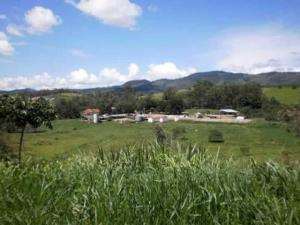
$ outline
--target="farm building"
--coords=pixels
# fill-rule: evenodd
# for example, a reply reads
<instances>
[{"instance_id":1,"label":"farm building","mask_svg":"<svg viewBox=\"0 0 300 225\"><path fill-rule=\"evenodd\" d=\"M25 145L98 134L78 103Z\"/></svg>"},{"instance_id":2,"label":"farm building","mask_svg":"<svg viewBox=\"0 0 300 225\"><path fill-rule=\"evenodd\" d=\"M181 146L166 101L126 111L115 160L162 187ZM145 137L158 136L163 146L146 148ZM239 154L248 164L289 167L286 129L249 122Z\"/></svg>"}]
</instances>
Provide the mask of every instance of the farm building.
<instances>
[{"instance_id":1,"label":"farm building","mask_svg":"<svg viewBox=\"0 0 300 225\"><path fill-rule=\"evenodd\" d=\"M100 109L96 108L96 109L87 108L89 109L84 110L82 113L82 117L90 122L97 123L98 123L98 118L100 113Z\"/></svg>"},{"instance_id":2,"label":"farm building","mask_svg":"<svg viewBox=\"0 0 300 225\"><path fill-rule=\"evenodd\" d=\"M219 111L220 115L225 115L238 116L239 114L239 112L235 110L231 109L220 109Z\"/></svg>"}]
</instances>

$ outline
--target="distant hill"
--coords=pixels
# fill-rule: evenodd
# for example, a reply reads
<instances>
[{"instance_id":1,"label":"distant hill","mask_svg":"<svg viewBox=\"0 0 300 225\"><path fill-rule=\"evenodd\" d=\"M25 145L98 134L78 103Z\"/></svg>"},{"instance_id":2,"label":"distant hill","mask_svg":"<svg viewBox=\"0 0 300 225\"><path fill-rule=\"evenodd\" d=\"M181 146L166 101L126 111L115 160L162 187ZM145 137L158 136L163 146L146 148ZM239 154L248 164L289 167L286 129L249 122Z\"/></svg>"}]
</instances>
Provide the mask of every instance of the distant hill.
<instances>
[{"instance_id":1,"label":"distant hill","mask_svg":"<svg viewBox=\"0 0 300 225\"><path fill-rule=\"evenodd\" d=\"M218 85L225 84L243 84L249 82L254 82L266 86L291 85L300 85L300 72L275 72L263 73L254 75L241 73L235 73L220 71L213 71L209 72L203 72L192 74L188 76L182 78L174 79L162 79L153 81L143 80L135 80L129 81L123 84L123 85L107 87L92 88L88 89L76 90L78 92L87 93L91 93L95 91L101 91L105 92L110 91L118 91L122 90L126 86L130 86L139 92L147 93L164 91L168 88L173 87L177 89L182 89L189 88L197 82L202 80L211 82ZM30 93L35 92L35 90L29 89L25 89L21 90L17 90L11 91L8 93Z\"/></svg>"},{"instance_id":2,"label":"distant hill","mask_svg":"<svg viewBox=\"0 0 300 225\"><path fill-rule=\"evenodd\" d=\"M219 71L213 71L211 72L204 72L192 74L188 76L182 78L176 79L162 79L150 82L146 80L137 80L128 82L123 85L129 85L134 88L138 91L145 92L157 92L166 90L168 88L173 87L179 89L183 89L188 88L192 86L199 81L209 81L217 85L225 84L243 84L249 82L254 82L266 86L289 85L300 85L300 72L275 72L265 73L254 75L239 73L234 73Z\"/></svg>"}]
</instances>

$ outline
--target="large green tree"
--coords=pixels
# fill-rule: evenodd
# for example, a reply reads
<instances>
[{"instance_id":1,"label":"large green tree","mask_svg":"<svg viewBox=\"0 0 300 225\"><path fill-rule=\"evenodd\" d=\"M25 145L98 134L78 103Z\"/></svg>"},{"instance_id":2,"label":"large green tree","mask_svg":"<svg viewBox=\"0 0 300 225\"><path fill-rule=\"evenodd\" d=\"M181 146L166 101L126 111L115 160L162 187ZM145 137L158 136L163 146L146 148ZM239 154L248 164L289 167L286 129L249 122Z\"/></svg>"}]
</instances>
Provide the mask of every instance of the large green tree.
<instances>
[{"instance_id":1,"label":"large green tree","mask_svg":"<svg viewBox=\"0 0 300 225\"><path fill-rule=\"evenodd\" d=\"M30 127L37 128L43 125L48 128L52 129L52 124L51 122L55 119L56 115L54 108L50 102L43 98L38 98L33 99L20 96L1 96L0 104L1 102L0 113L1 119L5 123L10 123L14 125L20 132L20 136L18 152L18 157L19 165L21 162L21 155L25 130L27 126L32 126Z\"/></svg>"}]
</instances>

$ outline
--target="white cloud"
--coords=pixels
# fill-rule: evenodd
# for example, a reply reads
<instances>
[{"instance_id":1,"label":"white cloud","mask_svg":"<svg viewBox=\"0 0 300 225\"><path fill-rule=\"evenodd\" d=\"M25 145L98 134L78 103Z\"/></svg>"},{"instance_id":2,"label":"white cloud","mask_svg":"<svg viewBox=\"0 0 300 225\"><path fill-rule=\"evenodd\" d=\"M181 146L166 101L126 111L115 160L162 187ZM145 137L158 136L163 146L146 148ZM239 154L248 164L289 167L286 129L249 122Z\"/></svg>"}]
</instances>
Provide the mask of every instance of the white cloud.
<instances>
[{"instance_id":1,"label":"white cloud","mask_svg":"<svg viewBox=\"0 0 300 225\"><path fill-rule=\"evenodd\" d=\"M25 15L25 21L27 24L27 31L32 34L39 34L51 31L53 27L58 25L62 22L61 21L60 17L56 15L49 9L39 6L35 6L35 7L29 10Z\"/></svg>"},{"instance_id":2,"label":"white cloud","mask_svg":"<svg viewBox=\"0 0 300 225\"><path fill-rule=\"evenodd\" d=\"M237 29L230 30L226 32L217 39L217 43L219 47L217 67L220 69L235 72L254 73L252 74L274 71L292 71L299 70L300 66L300 32L297 32L275 26L265 26L257 28Z\"/></svg>"},{"instance_id":3,"label":"white cloud","mask_svg":"<svg viewBox=\"0 0 300 225\"><path fill-rule=\"evenodd\" d=\"M150 77L150 80L153 80L165 78L170 79L174 79L186 76L196 72L197 71L196 68L192 68L180 69L172 62L164 62L166 63L158 64L153 64L149 65L149 69L147 73Z\"/></svg>"},{"instance_id":4,"label":"white cloud","mask_svg":"<svg viewBox=\"0 0 300 225\"><path fill-rule=\"evenodd\" d=\"M4 20L8 18L7 17L5 14L0 14L0 20Z\"/></svg>"},{"instance_id":5,"label":"white cloud","mask_svg":"<svg viewBox=\"0 0 300 225\"><path fill-rule=\"evenodd\" d=\"M91 73L86 70L82 68L73 71L66 75L61 77L51 76L47 73L39 74L41 75L25 76L4 76L0 77L0 89L5 90L19 89L26 88L44 89L63 88L84 88L103 87L108 86L119 85L131 80L140 79L146 79L153 80L161 78L174 78L183 76L188 75L196 71L195 69L178 69L176 65L172 63L166 63L158 65L150 65L149 68L154 70L149 70L147 76L142 76L138 65L132 62L128 67L128 73L122 73L115 68L106 68L102 69L99 73ZM159 74L153 75L154 72Z\"/></svg>"},{"instance_id":6,"label":"white cloud","mask_svg":"<svg viewBox=\"0 0 300 225\"><path fill-rule=\"evenodd\" d=\"M138 75L139 71L139 66L137 64L133 63L131 63L128 68L129 74L128 73L129 77L133 78L137 76L135 75Z\"/></svg>"},{"instance_id":7,"label":"white cloud","mask_svg":"<svg viewBox=\"0 0 300 225\"><path fill-rule=\"evenodd\" d=\"M37 75L29 76L4 76L0 77L0 90L7 90L27 88L43 89L66 88L87 88L109 86L122 84L127 81L138 78L139 68L137 64L131 63L128 68L128 74L123 74L115 68L105 68L101 70L98 74L90 73L86 70L82 68L80 68L71 72L67 76L59 77L51 76L47 73Z\"/></svg>"},{"instance_id":8,"label":"white cloud","mask_svg":"<svg viewBox=\"0 0 300 225\"><path fill-rule=\"evenodd\" d=\"M12 55L14 51L14 48L9 41L5 33L1 32L0 33L0 54L7 56Z\"/></svg>"},{"instance_id":9,"label":"white cloud","mask_svg":"<svg viewBox=\"0 0 300 225\"><path fill-rule=\"evenodd\" d=\"M36 88L40 89L57 88L62 87L67 84L65 83L63 78L59 78L51 76L47 73L42 73L44 74L40 74L31 76L13 76L0 78L0 89L3 90L23 89L24 88Z\"/></svg>"},{"instance_id":10,"label":"white cloud","mask_svg":"<svg viewBox=\"0 0 300 225\"><path fill-rule=\"evenodd\" d=\"M7 33L11 35L18 36L23 36L22 31L22 27L18 26L14 24L9 24L6 28Z\"/></svg>"},{"instance_id":11,"label":"white cloud","mask_svg":"<svg viewBox=\"0 0 300 225\"><path fill-rule=\"evenodd\" d=\"M127 28L131 28L135 27L136 23L136 19L142 14L142 10L140 6L134 3L129 0L82 0L78 1L70 0L66 0L66 2L71 4L81 11L87 14L96 18L105 24L121 27Z\"/></svg>"},{"instance_id":12,"label":"white cloud","mask_svg":"<svg viewBox=\"0 0 300 225\"><path fill-rule=\"evenodd\" d=\"M72 56L73 54L73 56L85 59L85 58L89 58L91 55L84 52L83 50L79 49L71 49L70 52Z\"/></svg>"},{"instance_id":13,"label":"white cloud","mask_svg":"<svg viewBox=\"0 0 300 225\"><path fill-rule=\"evenodd\" d=\"M99 81L97 76L91 73L90 75L86 70L85 70L81 68L81 69L76 70L71 72L68 80L71 84L76 86L85 85L90 85L98 83Z\"/></svg>"}]
</instances>

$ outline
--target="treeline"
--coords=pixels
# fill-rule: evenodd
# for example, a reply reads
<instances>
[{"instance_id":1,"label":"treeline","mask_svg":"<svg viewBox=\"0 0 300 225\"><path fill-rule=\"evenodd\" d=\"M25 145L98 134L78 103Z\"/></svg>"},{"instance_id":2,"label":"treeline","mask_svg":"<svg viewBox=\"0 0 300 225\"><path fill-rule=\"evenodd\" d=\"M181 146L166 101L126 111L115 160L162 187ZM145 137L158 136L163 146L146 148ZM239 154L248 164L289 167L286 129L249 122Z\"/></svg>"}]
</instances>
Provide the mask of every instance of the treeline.
<instances>
[{"instance_id":1,"label":"treeline","mask_svg":"<svg viewBox=\"0 0 300 225\"><path fill-rule=\"evenodd\" d=\"M80 112L87 108L100 108L102 113L131 113L136 110L142 112L162 112L170 114L179 114L184 110L188 108L203 108L218 109L226 107L234 108L240 110L248 115L254 115L270 109L274 109L281 106L274 98L270 100L263 95L262 87L256 84L252 83L241 85L215 85L206 81L198 83L189 89L181 91L171 88L167 90L159 97L154 94L150 94L142 95L129 86L118 92L96 92L92 94L69 96L59 96L54 99L58 114L62 118L76 118L80 116Z\"/></svg>"}]
</instances>

